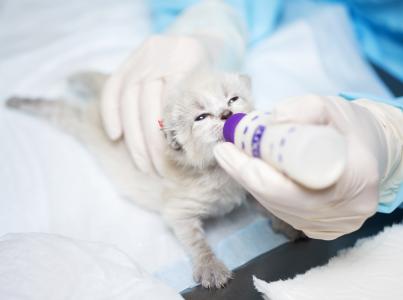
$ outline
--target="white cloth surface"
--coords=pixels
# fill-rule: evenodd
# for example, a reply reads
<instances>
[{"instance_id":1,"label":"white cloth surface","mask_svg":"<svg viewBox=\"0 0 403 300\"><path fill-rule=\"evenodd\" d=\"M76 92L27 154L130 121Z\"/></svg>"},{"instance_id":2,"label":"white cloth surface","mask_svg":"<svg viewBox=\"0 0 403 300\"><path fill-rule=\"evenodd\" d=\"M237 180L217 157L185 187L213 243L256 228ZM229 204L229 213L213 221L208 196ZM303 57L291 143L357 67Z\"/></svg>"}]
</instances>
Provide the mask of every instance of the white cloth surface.
<instances>
[{"instance_id":1,"label":"white cloth surface","mask_svg":"<svg viewBox=\"0 0 403 300\"><path fill-rule=\"evenodd\" d=\"M324 299L331 300L369 300L388 299L392 300L403 299L403 292L401 285L403 278L403 224L398 224L386 229L374 237L359 240L354 247L340 252L337 256L331 259L327 265L312 269L307 272L292 279L267 283L254 277L255 286L267 299L276 300L320 300Z\"/></svg>"},{"instance_id":2,"label":"white cloth surface","mask_svg":"<svg viewBox=\"0 0 403 300\"><path fill-rule=\"evenodd\" d=\"M148 275L127 256L115 247L106 244L81 241L54 235L35 233L27 233L25 234L10 234L0 238L0 294L2 299L36 300L53 299L108 299L131 300L135 299L150 300L177 300L184 299L171 288Z\"/></svg>"},{"instance_id":3,"label":"white cloth surface","mask_svg":"<svg viewBox=\"0 0 403 300\"><path fill-rule=\"evenodd\" d=\"M0 183L0 235L18 232L35 232L52 233L89 241L99 241L115 245L148 272L158 276L177 290L181 290L193 284L188 257L159 217L142 209L119 197L92 157L74 140L41 122L0 107ZM65 85L65 77L79 70L93 69L111 71L150 33L146 4L139 0L96 0L80 1L44 0L39 2L32 0L5 0L0 3L0 102L14 94L36 97L59 97L68 96ZM343 18L343 12L338 12L334 11L323 17L315 15L285 28L250 51L245 69L252 75L258 107L268 109L283 97L307 92L332 93L342 90L373 92L380 96L389 94L363 61L359 59L349 40L329 43L320 22L324 22L336 30L339 18ZM248 206L228 216L207 224L208 239L220 258L232 269L286 241L281 235L274 234L263 219L256 217L256 213ZM344 54L349 54L348 64L339 63ZM329 64L333 59L337 68L330 69ZM331 36L340 38L341 33Z\"/></svg>"}]
</instances>

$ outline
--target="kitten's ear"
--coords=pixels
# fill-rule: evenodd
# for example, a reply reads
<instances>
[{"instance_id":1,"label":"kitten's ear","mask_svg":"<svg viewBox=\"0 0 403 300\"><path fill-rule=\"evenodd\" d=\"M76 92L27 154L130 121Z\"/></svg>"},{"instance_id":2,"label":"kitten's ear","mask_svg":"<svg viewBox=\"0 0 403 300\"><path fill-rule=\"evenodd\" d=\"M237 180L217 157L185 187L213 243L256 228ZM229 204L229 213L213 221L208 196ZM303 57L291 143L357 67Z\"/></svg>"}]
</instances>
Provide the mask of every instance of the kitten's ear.
<instances>
[{"instance_id":1,"label":"kitten's ear","mask_svg":"<svg viewBox=\"0 0 403 300\"><path fill-rule=\"evenodd\" d=\"M182 149L182 145L177 141L175 137L176 133L174 130L163 130L164 134L170 148L176 151L181 151Z\"/></svg>"},{"instance_id":2,"label":"kitten's ear","mask_svg":"<svg viewBox=\"0 0 403 300\"><path fill-rule=\"evenodd\" d=\"M244 85L249 89L251 88L251 80L250 76L249 76L245 74L238 74L239 78Z\"/></svg>"}]
</instances>

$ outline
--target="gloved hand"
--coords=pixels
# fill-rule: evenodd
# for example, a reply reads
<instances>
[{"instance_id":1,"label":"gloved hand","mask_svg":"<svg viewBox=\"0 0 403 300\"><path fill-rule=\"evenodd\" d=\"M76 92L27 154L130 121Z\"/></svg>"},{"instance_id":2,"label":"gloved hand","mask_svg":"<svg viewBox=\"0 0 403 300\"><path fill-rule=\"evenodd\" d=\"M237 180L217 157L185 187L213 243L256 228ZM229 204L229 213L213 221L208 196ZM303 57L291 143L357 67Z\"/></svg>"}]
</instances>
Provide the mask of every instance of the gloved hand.
<instances>
[{"instance_id":1,"label":"gloved hand","mask_svg":"<svg viewBox=\"0 0 403 300\"><path fill-rule=\"evenodd\" d=\"M118 140L123 134L127 146L138 169L146 173L162 174L163 137L158 127L157 122L161 115L162 97L165 88L171 83L200 65L207 64L207 54L200 42L193 38L172 36L153 36L146 40L112 76L106 83L102 94L101 113L105 128L108 135L112 140Z\"/></svg>"},{"instance_id":2,"label":"gloved hand","mask_svg":"<svg viewBox=\"0 0 403 300\"><path fill-rule=\"evenodd\" d=\"M110 139L116 140L123 136L136 166L143 172L156 175L163 175L163 137L158 127L157 122L161 115L162 102L164 91L171 84L178 81L187 74L198 67L216 67L228 70L237 68L242 60L245 44L240 18L236 17L231 7L221 1L202 1L192 7L177 19L166 35L150 37L139 47L107 81L102 94L101 109L101 114L105 129Z\"/></svg>"},{"instance_id":3,"label":"gloved hand","mask_svg":"<svg viewBox=\"0 0 403 300\"><path fill-rule=\"evenodd\" d=\"M358 229L366 219L375 213L378 204L380 187L386 189L390 188L392 182L397 182L396 177L400 176L400 182L403 178L402 171L398 176L395 171L402 168L403 122L402 111L391 106L367 100L357 100L351 103L339 97L304 96L285 102L275 108L272 113L273 122L288 123L305 123L332 126L346 137L347 145L347 161L346 168L338 182L331 187L321 190L309 190L297 184L260 159L250 157L239 150L232 144L226 143L216 146L215 155L220 165L252 194L269 211L295 228L301 230L309 237L330 240Z\"/></svg>"}]
</instances>

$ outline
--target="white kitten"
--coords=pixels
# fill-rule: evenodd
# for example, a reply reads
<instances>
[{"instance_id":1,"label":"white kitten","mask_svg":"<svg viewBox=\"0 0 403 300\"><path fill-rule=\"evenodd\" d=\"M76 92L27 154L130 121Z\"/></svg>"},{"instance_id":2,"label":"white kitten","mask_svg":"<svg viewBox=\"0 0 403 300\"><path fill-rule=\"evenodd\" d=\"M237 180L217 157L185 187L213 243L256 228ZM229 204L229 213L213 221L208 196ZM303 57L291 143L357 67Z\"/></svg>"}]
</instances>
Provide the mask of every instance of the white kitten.
<instances>
[{"instance_id":1,"label":"white kitten","mask_svg":"<svg viewBox=\"0 0 403 300\"><path fill-rule=\"evenodd\" d=\"M203 231L202 222L207 217L224 215L240 205L246 197L246 192L218 166L213 154L213 149L216 144L223 142L222 130L224 122L231 114L239 112L249 112L252 108L249 77L237 74L218 73L204 70L193 73L185 80L168 89L164 100L163 117L163 132L167 140L165 156L167 177L162 181L140 173L135 169L125 145L122 141L112 142L105 136L100 118L98 101L92 101L74 106L61 101L32 100L21 98L12 98L7 102L8 106L28 111L46 118L56 125L79 139L96 157L106 172L114 182L120 194L133 200L147 208L160 212L179 240L187 249L191 256L194 267L194 279L206 287L222 287L231 278L231 272L216 257L207 242ZM74 77L74 82L83 82L99 91L105 78L99 75L85 73ZM273 227L294 238L300 236L292 227L278 219L272 218Z\"/></svg>"}]
</instances>

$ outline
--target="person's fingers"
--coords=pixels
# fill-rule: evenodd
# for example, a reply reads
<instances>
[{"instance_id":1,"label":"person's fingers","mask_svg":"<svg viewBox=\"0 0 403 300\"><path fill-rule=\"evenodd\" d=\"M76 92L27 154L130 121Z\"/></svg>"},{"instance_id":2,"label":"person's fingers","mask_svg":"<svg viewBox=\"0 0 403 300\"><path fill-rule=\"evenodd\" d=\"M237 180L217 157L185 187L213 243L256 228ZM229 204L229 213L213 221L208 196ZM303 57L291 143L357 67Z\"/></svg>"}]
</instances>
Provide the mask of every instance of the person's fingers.
<instances>
[{"instance_id":1,"label":"person's fingers","mask_svg":"<svg viewBox=\"0 0 403 300\"><path fill-rule=\"evenodd\" d=\"M214 150L214 155L219 165L230 175L238 181L241 181L240 174L241 170L242 172L243 166L247 165L252 158L241 152L231 143L225 142L214 147L213 152Z\"/></svg>"},{"instance_id":2,"label":"person's fingers","mask_svg":"<svg viewBox=\"0 0 403 300\"><path fill-rule=\"evenodd\" d=\"M122 127L120 113L120 109L121 105L120 100L122 85L122 79L117 76L112 76L107 80L102 93L100 106L101 110L101 115L105 131L110 139L115 140L119 139L122 135Z\"/></svg>"},{"instance_id":3,"label":"person's fingers","mask_svg":"<svg viewBox=\"0 0 403 300\"><path fill-rule=\"evenodd\" d=\"M141 85L136 84L126 88L122 98L122 109L121 113L123 126L125 128L124 139L135 164L140 171L147 173L153 173L153 168L148 155L141 124L141 116L139 104L141 100Z\"/></svg>"},{"instance_id":4,"label":"person's fingers","mask_svg":"<svg viewBox=\"0 0 403 300\"><path fill-rule=\"evenodd\" d=\"M314 239L330 241L330 240L334 240L344 235L345 233L337 231L317 231L303 230L304 234L308 237Z\"/></svg>"},{"instance_id":5,"label":"person's fingers","mask_svg":"<svg viewBox=\"0 0 403 300\"><path fill-rule=\"evenodd\" d=\"M231 143L224 143L216 146L214 149L215 156L218 162L230 175L234 177L242 184L248 187L248 189L252 190L259 194L264 194L268 191L270 196L270 188L266 188L268 184L273 185L282 185L287 191L290 187L289 184L290 180L266 163L259 159L248 156L242 152Z\"/></svg>"},{"instance_id":6,"label":"person's fingers","mask_svg":"<svg viewBox=\"0 0 403 300\"><path fill-rule=\"evenodd\" d=\"M327 217L329 216L318 218L305 218L298 214L298 210L294 211L292 208L287 211L279 211L270 206L271 207L264 207L269 210L272 214L291 225L296 229L301 230L308 236L312 238L327 240L331 240L356 230L360 228L365 220L355 216ZM268 204L267 201L261 201L265 204ZM260 202L258 198L256 199Z\"/></svg>"},{"instance_id":7,"label":"person's fingers","mask_svg":"<svg viewBox=\"0 0 403 300\"><path fill-rule=\"evenodd\" d=\"M164 94L167 90L168 89L174 87L183 80L188 73L186 72L179 72L169 76L165 76L162 78L164 85Z\"/></svg>"},{"instance_id":8,"label":"person's fingers","mask_svg":"<svg viewBox=\"0 0 403 300\"><path fill-rule=\"evenodd\" d=\"M320 125L326 125L330 122L326 100L322 97L315 95L307 95L307 96L291 98L285 100L273 108L272 115L273 121L277 122L306 123Z\"/></svg>"},{"instance_id":9,"label":"person's fingers","mask_svg":"<svg viewBox=\"0 0 403 300\"><path fill-rule=\"evenodd\" d=\"M109 78L106 82L103 88L101 98L101 116L105 130L110 139L115 140L119 139L123 135L123 130L121 116L122 98L126 88L128 88L129 84L139 80L135 79L141 77L139 73L140 70L139 63L146 49L146 43L143 43L132 55L127 58ZM132 72L134 69L137 73Z\"/></svg>"},{"instance_id":10,"label":"person's fingers","mask_svg":"<svg viewBox=\"0 0 403 300\"><path fill-rule=\"evenodd\" d=\"M297 211L299 215L305 219L314 215L315 211L325 206L324 199L327 193L331 193L332 189L317 191L306 189L293 181L285 175L275 169L265 162L256 158L250 157L239 150L232 144L228 143L224 143L215 147L214 152L216 159L223 169L249 191L257 197L263 206L270 210L270 207L283 212L290 210Z\"/></svg>"},{"instance_id":11,"label":"person's fingers","mask_svg":"<svg viewBox=\"0 0 403 300\"><path fill-rule=\"evenodd\" d=\"M326 205L327 193L333 193L330 191L311 191L303 188L269 167L264 169L265 164L256 159L238 156L235 152L231 153L232 150L238 150L233 148L226 149L222 147L216 149L216 157L224 169L231 174L236 174L235 177L256 199L259 203L269 211L281 219L285 221L297 229L309 232L309 236L314 238L333 239L347 233L351 232L351 224L361 224L362 217L356 215L354 211L343 216L339 216L337 207ZM225 151L220 154L220 150Z\"/></svg>"},{"instance_id":12,"label":"person's fingers","mask_svg":"<svg viewBox=\"0 0 403 300\"><path fill-rule=\"evenodd\" d=\"M160 176L164 174L164 169L163 171L164 163L163 155L164 149L164 142L163 135L158 125L158 121L161 117L162 111L162 96L164 85L162 80L154 80L143 85L142 96L139 107L140 109L140 116L142 131L150 159L156 171Z\"/></svg>"},{"instance_id":13,"label":"person's fingers","mask_svg":"<svg viewBox=\"0 0 403 300\"><path fill-rule=\"evenodd\" d=\"M286 193L293 187L293 183L282 174L272 167L259 159L246 155L232 144L230 143L224 143L216 146L214 149L215 156L218 162L228 174L232 176L241 184L250 191L252 191L260 195L267 195L268 199L272 194L272 187L279 189Z\"/></svg>"},{"instance_id":14,"label":"person's fingers","mask_svg":"<svg viewBox=\"0 0 403 300\"><path fill-rule=\"evenodd\" d=\"M357 215L344 215L340 216L332 217L328 216L324 216L319 220L314 219L312 220L307 220L305 225L304 231L309 237L318 239L327 240L332 240L344 235L355 231L359 229L367 219L361 216Z\"/></svg>"},{"instance_id":15,"label":"person's fingers","mask_svg":"<svg viewBox=\"0 0 403 300\"><path fill-rule=\"evenodd\" d=\"M101 98L101 110L102 120L107 134L112 140L116 140L120 138L125 130L121 118L122 101L123 94L127 93L126 90L142 81L159 79L165 77L174 75L177 73L183 73L188 72L200 64L207 64L206 59L207 55L202 45L195 39L183 37L166 37L157 35L147 39L118 69L109 79L106 83L103 90Z\"/></svg>"},{"instance_id":16,"label":"person's fingers","mask_svg":"<svg viewBox=\"0 0 403 300\"><path fill-rule=\"evenodd\" d=\"M177 72L188 72L196 67L205 67L209 65L208 56L207 52L204 46L196 39L188 37L180 37L178 40L176 52L185 54L186 53L191 53L191 55L177 55L178 62L177 68Z\"/></svg>"},{"instance_id":17,"label":"person's fingers","mask_svg":"<svg viewBox=\"0 0 403 300\"><path fill-rule=\"evenodd\" d=\"M169 78L174 77L178 74L186 74L199 67L203 68L209 65L208 56L205 49L200 42L192 38L186 37L174 37L163 37L153 38L153 43L151 43L147 52L147 63L142 67L143 73L142 77L148 80L153 80L163 78ZM142 61L138 62L143 65Z\"/></svg>"},{"instance_id":18,"label":"person's fingers","mask_svg":"<svg viewBox=\"0 0 403 300\"><path fill-rule=\"evenodd\" d=\"M164 57L169 55L166 51L170 52L172 46L168 47L164 53L160 53L164 47L164 43L168 42L165 37L157 36L153 36L145 41L140 48L135 51L118 69L110 78L106 83L102 92L101 101L101 114L104 127L107 134L112 140L116 140L120 138L126 129L122 125L122 121L121 110L126 108L122 103L124 95L131 86L138 84L146 79L151 80L159 78L167 72L174 72L177 67L165 61L169 59L167 56L163 63Z\"/></svg>"}]
</instances>

